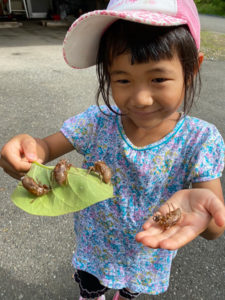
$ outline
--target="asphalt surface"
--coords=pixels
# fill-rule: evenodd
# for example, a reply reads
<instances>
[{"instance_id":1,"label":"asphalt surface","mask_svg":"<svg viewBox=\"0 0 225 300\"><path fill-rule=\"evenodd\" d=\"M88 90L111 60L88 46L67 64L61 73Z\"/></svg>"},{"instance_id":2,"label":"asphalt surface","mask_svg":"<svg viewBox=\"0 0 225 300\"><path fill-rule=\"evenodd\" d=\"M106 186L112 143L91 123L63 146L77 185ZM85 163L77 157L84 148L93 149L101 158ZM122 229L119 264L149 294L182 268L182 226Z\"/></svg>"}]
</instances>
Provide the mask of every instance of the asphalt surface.
<instances>
[{"instance_id":1,"label":"asphalt surface","mask_svg":"<svg viewBox=\"0 0 225 300\"><path fill-rule=\"evenodd\" d=\"M14 135L25 132L38 137L43 137L59 130L64 120L73 115L82 111L95 101L93 96L96 86L95 69L91 68L87 70L73 70L66 65L62 57L61 46L67 27L43 27L35 23L25 23L23 27L18 28L0 29L0 148ZM74 236L72 215L48 218L30 215L19 209L11 202L10 196L17 184L16 180L12 179L0 169L0 300L7 300L33 300L78 299L79 291L72 278L73 270L71 263L71 259L76 242ZM225 299L225 287L224 283L225 273L225 235L214 241L208 241L198 238L180 250L172 267L171 280L169 290L164 294L152 297L144 295L138 299L163 299L174 300L178 299L219 300ZM205 61L202 68L202 94L191 114L199 117L215 124L225 138L224 104L225 87L224 83L225 61ZM214 31L218 30L211 27L213 22L218 25L220 30L225 27L225 20L221 18L212 18L209 23L211 28L204 28ZM80 166L81 157L74 152L66 156L74 165ZM106 299L111 299L115 291L109 291ZM225 182L222 178L223 189Z\"/></svg>"},{"instance_id":2,"label":"asphalt surface","mask_svg":"<svg viewBox=\"0 0 225 300\"><path fill-rule=\"evenodd\" d=\"M201 28L202 30L206 30L210 31L215 32L225 33L225 18L223 17L216 17L205 15L200 15Z\"/></svg>"}]
</instances>

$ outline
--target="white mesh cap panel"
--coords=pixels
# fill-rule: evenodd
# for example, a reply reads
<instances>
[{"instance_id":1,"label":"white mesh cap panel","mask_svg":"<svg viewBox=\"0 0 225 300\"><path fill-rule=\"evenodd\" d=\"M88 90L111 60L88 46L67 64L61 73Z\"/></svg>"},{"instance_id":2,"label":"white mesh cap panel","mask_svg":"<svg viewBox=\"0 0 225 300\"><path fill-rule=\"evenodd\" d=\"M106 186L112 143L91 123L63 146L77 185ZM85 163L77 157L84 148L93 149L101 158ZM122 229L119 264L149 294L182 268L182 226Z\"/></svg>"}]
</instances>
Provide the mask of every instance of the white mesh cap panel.
<instances>
[{"instance_id":1,"label":"white mesh cap panel","mask_svg":"<svg viewBox=\"0 0 225 300\"><path fill-rule=\"evenodd\" d=\"M176 15L177 13L177 1L175 0L162 0L158 1L152 0L111 0L107 8L109 10L119 10L117 11L124 10L128 10L126 11L133 10L151 10L151 12L157 12L166 13L172 15Z\"/></svg>"}]
</instances>

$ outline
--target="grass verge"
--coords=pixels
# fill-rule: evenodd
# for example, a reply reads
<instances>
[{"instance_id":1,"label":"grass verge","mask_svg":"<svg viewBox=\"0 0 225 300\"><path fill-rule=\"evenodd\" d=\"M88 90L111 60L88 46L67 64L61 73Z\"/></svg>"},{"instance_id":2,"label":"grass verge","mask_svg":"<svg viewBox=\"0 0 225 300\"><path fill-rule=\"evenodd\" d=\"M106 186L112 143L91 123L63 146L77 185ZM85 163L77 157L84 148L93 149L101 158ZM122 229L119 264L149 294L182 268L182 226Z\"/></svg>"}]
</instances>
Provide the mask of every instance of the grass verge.
<instances>
[{"instance_id":1,"label":"grass verge","mask_svg":"<svg viewBox=\"0 0 225 300\"><path fill-rule=\"evenodd\" d=\"M225 34L221 33L212 32L206 31L202 31L201 34L201 51L204 52L205 56L205 59L210 60L217 60L224 61L225 59Z\"/></svg>"}]
</instances>

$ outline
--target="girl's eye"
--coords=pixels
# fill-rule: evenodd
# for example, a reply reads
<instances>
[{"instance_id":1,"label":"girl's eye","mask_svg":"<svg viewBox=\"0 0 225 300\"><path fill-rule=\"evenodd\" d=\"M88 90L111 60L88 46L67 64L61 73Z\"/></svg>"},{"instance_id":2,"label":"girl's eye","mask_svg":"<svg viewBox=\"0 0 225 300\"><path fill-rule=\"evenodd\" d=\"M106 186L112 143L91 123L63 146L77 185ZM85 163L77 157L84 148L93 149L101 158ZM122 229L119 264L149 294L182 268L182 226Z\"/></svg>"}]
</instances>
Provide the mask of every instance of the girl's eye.
<instances>
[{"instance_id":1,"label":"girl's eye","mask_svg":"<svg viewBox=\"0 0 225 300\"><path fill-rule=\"evenodd\" d=\"M129 80L123 79L119 80L116 81L116 82L121 84L125 84L129 83Z\"/></svg>"},{"instance_id":2,"label":"girl's eye","mask_svg":"<svg viewBox=\"0 0 225 300\"><path fill-rule=\"evenodd\" d=\"M161 83L166 81L166 78L156 78L152 80L153 82L157 83Z\"/></svg>"}]
</instances>

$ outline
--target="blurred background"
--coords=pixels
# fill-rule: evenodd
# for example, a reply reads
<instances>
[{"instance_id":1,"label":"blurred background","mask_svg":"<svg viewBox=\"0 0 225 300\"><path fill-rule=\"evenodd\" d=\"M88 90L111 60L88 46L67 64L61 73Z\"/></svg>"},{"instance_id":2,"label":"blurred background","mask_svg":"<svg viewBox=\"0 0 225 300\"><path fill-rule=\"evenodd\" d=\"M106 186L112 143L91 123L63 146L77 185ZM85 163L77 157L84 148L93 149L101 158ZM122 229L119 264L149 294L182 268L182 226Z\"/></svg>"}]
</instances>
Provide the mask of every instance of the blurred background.
<instances>
[{"instance_id":1,"label":"blurred background","mask_svg":"<svg viewBox=\"0 0 225 300\"><path fill-rule=\"evenodd\" d=\"M25 19L37 19L39 18L57 21L62 20L72 20L78 17L82 14L92 10L98 9L102 9L106 7L109 1L107 0L0 0L0 20L5 20L9 21ZM195 0L199 13L208 14L214 15L225 16L225 0Z\"/></svg>"}]
</instances>

